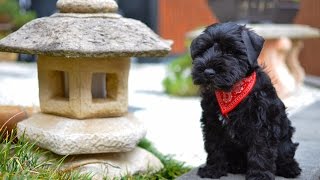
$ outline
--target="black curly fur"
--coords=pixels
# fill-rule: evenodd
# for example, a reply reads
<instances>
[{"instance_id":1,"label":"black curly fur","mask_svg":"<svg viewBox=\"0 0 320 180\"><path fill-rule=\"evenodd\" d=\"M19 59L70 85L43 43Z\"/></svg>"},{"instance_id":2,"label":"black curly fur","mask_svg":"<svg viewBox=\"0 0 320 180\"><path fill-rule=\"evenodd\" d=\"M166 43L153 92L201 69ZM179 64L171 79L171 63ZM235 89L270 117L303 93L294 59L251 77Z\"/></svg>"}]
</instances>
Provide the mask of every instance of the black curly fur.
<instances>
[{"instance_id":1,"label":"black curly fur","mask_svg":"<svg viewBox=\"0 0 320 180\"><path fill-rule=\"evenodd\" d=\"M200 85L201 97L201 106L203 110L201 120L203 132L205 148L208 155L206 165L198 170L199 177L214 178L219 178L229 173L246 173L246 179L251 180L270 180L275 179L275 174L281 176L289 178L294 178L302 172L294 157L298 143L293 143L291 139L295 130L287 116L283 102L279 99L269 77L260 67L257 62L257 58L262 48L264 40L253 32L245 27L234 23L222 23L212 25L206 28L206 30L193 41L191 45L191 53L193 60L192 76L195 84ZM214 92L216 90L230 90L235 83L253 72L256 71L257 79L255 86L248 96L232 111L228 115L229 120L228 124L224 125L218 119L220 114L220 110Z\"/></svg>"}]
</instances>

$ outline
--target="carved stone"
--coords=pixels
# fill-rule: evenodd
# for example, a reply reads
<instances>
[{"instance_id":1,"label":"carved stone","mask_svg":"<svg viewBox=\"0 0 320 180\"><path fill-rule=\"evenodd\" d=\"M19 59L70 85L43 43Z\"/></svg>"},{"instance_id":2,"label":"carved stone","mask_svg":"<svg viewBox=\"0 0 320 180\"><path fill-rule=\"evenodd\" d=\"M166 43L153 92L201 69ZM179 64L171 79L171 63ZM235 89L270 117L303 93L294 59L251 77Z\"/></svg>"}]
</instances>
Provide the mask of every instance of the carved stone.
<instances>
[{"instance_id":1,"label":"carved stone","mask_svg":"<svg viewBox=\"0 0 320 180\"><path fill-rule=\"evenodd\" d=\"M115 12L118 10L118 6L116 2L113 0L60 0L57 2L57 6L60 11L60 12L65 13L65 12L70 13L100 13Z\"/></svg>"},{"instance_id":2,"label":"carved stone","mask_svg":"<svg viewBox=\"0 0 320 180\"><path fill-rule=\"evenodd\" d=\"M78 119L112 117L124 115L127 111L128 107L128 75L130 66L130 62L129 58L106 58L102 59L92 58L70 58L58 57L40 56L38 62L40 105L42 113L49 113ZM105 83L106 97L98 98L93 98L92 89L93 75L97 73L106 75Z\"/></svg>"},{"instance_id":3,"label":"carved stone","mask_svg":"<svg viewBox=\"0 0 320 180\"><path fill-rule=\"evenodd\" d=\"M139 121L131 114L122 117L112 118L105 118L81 120L71 119L63 117L39 113L17 124L18 137L24 136L41 147L49 150L57 154L62 155L93 154L98 153L121 152L125 152L133 150L141 139L144 138L146 134L146 130L141 121Z\"/></svg>"}]
</instances>

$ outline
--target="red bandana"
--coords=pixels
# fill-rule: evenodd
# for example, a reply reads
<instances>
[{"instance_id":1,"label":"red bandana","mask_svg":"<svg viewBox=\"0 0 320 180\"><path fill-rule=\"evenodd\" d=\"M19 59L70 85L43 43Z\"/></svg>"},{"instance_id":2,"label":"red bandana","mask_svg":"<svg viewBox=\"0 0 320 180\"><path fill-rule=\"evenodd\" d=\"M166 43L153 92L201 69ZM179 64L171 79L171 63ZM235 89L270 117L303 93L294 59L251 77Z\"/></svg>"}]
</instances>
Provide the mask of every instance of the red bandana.
<instances>
[{"instance_id":1,"label":"red bandana","mask_svg":"<svg viewBox=\"0 0 320 180\"><path fill-rule=\"evenodd\" d=\"M256 80L256 72L254 72L249 76L236 83L229 93L227 92L219 90L215 91L215 94L223 116L227 116L227 114L237 107L242 100L248 95L253 88L255 84Z\"/></svg>"}]
</instances>

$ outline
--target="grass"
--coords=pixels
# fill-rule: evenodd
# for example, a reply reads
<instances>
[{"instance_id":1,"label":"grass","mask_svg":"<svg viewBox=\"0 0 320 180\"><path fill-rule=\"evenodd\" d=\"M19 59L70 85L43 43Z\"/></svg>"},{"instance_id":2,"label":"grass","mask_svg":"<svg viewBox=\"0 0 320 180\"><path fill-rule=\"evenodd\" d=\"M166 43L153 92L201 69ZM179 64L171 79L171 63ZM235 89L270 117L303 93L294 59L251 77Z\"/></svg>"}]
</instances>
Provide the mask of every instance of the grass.
<instances>
[{"instance_id":1,"label":"grass","mask_svg":"<svg viewBox=\"0 0 320 180\"><path fill-rule=\"evenodd\" d=\"M15 135L11 135L7 136L2 134L0 137L0 179L44 179L81 180L92 179L91 174L80 174L76 171L61 172L59 169L65 157L60 160L50 156L50 152L41 149L23 138L17 139ZM132 175L120 178L122 180L165 179L174 179L188 171L192 168L184 166L184 163L174 160L172 156L167 156L162 154L155 149L149 141L144 139L139 144L140 147L145 149L152 153L161 160L165 167L160 171L156 173L151 173Z\"/></svg>"},{"instance_id":2,"label":"grass","mask_svg":"<svg viewBox=\"0 0 320 180\"><path fill-rule=\"evenodd\" d=\"M152 144L151 142L145 139L138 144L138 146L150 152L160 159L164 166L164 168L158 172L154 173L139 174L131 176L124 177L123 180L139 180L146 179L150 180L169 179L174 179L191 170L191 167L186 166L184 163L176 160L170 155L164 155L157 150Z\"/></svg>"},{"instance_id":3,"label":"grass","mask_svg":"<svg viewBox=\"0 0 320 180\"><path fill-rule=\"evenodd\" d=\"M9 136L2 134L0 138L0 143L0 179L13 179L11 180L20 179L67 179L77 179L82 180L91 179L91 175L80 175L77 171L63 172L58 170L63 160L63 159L58 160L53 158L51 160L50 157L45 155L49 152L40 149L33 144L21 137L18 141L14 135L16 133L12 133ZM48 157L46 159L43 157Z\"/></svg>"}]
</instances>

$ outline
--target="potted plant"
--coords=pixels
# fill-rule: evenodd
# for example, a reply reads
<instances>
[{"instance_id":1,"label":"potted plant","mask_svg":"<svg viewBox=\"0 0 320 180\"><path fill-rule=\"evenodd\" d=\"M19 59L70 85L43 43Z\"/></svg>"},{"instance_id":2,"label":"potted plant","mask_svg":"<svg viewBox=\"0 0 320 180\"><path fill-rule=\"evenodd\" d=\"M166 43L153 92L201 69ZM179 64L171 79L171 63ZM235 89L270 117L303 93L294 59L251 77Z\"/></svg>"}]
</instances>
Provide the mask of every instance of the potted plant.
<instances>
[{"instance_id":1,"label":"potted plant","mask_svg":"<svg viewBox=\"0 0 320 180\"><path fill-rule=\"evenodd\" d=\"M33 12L21 11L19 5L17 1L13 0L0 0L0 23L7 23L11 24L13 28L12 30L15 30L19 28L26 23L35 18L36 18L36 14Z\"/></svg>"},{"instance_id":2,"label":"potted plant","mask_svg":"<svg viewBox=\"0 0 320 180\"><path fill-rule=\"evenodd\" d=\"M234 21L242 22L247 23L291 23L296 15L299 9L299 0L208 0L208 4L213 13L214 13L221 22Z\"/></svg>"},{"instance_id":3,"label":"potted plant","mask_svg":"<svg viewBox=\"0 0 320 180\"><path fill-rule=\"evenodd\" d=\"M27 11L21 10L17 0L0 0L0 39L7 35L10 31L14 31L18 29L26 23L36 18L36 13L32 11ZM32 62L35 61L35 56L31 56L20 54L19 53L18 60L19 60L23 59L20 57L24 57L24 59L27 59L22 61L28 61ZM9 56L9 58L7 54L5 55L7 59L16 59L16 56Z\"/></svg>"},{"instance_id":4,"label":"potted plant","mask_svg":"<svg viewBox=\"0 0 320 180\"><path fill-rule=\"evenodd\" d=\"M192 78L190 74L191 73L192 63L192 59L190 53L186 53L178 57L172 61L171 62L168 66L167 71L167 76L163 81L163 85L166 92L168 94L175 96L194 96L198 95L198 87L193 84Z\"/></svg>"},{"instance_id":5,"label":"potted plant","mask_svg":"<svg viewBox=\"0 0 320 180\"><path fill-rule=\"evenodd\" d=\"M7 14L3 14L5 13L1 14L0 15L0 24L4 24L10 22L10 16Z\"/></svg>"}]
</instances>

